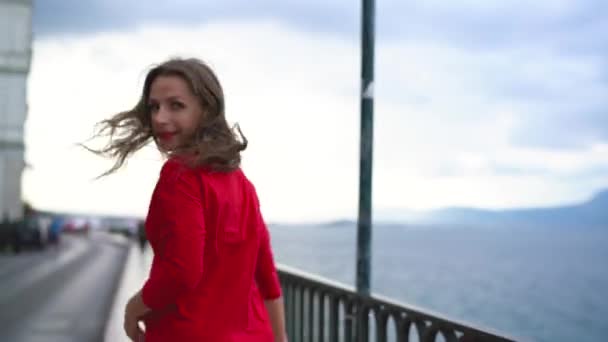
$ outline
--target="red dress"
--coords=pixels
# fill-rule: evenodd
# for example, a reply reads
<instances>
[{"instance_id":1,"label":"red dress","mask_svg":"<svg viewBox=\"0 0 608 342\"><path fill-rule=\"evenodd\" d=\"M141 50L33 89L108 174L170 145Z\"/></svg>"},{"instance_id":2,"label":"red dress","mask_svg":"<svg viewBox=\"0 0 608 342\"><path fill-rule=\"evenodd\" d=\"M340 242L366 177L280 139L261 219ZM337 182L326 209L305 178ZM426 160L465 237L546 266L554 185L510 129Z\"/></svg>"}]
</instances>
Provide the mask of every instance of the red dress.
<instances>
[{"instance_id":1,"label":"red dress","mask_svg":"<svg viewBox=\"0 0 608 342\"><path fill-rule=\"evenodd\" d=\"M264 300L281 297L281 289L272 255L268 230L261 215L255 188L240 169L228 173L214 172L202 168L192 169L171 158L164 165L152 197L146 222L146 233L154 253L150 273L142 291L143 302L153 311L145 317L146 342L167 341L210 341L214 342L251 341L272 341L273 337L270 323L264 304Z\"/></svg>"}]
</instances>

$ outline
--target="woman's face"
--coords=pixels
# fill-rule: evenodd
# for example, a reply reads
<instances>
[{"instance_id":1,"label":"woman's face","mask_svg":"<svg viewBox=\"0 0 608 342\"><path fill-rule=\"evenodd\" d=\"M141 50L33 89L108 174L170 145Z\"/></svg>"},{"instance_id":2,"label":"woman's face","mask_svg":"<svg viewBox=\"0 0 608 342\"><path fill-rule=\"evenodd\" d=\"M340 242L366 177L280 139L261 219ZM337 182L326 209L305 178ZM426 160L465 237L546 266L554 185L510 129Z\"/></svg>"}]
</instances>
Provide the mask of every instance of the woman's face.
<instances>
[{"instance_id":1,"label":"woman's face","mask_svg":"<svg viewBox=\"0 0 608 342\"><path fill-rule=\"evenodd\" d=\"M159 148L164 151L168 152L174 150L178 147L186 145L192 138L196 131L200 123L203 113L202 109L197 97L193 94L185 80L178 76L158 76L151 85L148 103L151 119L153 133Z\"/></svg>"}]
</instances>

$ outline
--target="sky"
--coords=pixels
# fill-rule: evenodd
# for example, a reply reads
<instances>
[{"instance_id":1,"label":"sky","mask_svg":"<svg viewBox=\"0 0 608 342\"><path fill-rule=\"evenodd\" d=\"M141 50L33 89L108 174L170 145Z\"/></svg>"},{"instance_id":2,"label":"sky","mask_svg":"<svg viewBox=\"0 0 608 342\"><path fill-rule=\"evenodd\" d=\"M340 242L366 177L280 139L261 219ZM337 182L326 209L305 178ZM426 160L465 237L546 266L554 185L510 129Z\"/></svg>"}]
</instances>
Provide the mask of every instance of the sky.
<instances>
[{"instance_id":1,"label":"sky","mask_svg":"<svg viewBox=\"0 0 608 342\"><path fill-rule=\"evenodd\" d=\"M162 161L153 145L145 148L119 173L97 181L93 179L112 164L75 146L91 137L95 123L136 104L147 69L171 56L198 57L208 62L217 73L225 90L228 121L239 124L251 144L244 154L243 169L256 186L267 220L288 222L317 221L356 217L358 201L360 57L360 2L344 1L260 1L230 0L210 2L194 1L55 0L35 2L33 56L28 85L29 114L26 124L26 160L30 166L23 177L24 198L40 209L144 216ZM376 4L373 200L375 217L397 210L466 206L485 208L543 207L584 201L608 186L608 22L608 3L588 0L542 0L531 2L520 0L384 1Z\"/></svg>"}]
</instances>

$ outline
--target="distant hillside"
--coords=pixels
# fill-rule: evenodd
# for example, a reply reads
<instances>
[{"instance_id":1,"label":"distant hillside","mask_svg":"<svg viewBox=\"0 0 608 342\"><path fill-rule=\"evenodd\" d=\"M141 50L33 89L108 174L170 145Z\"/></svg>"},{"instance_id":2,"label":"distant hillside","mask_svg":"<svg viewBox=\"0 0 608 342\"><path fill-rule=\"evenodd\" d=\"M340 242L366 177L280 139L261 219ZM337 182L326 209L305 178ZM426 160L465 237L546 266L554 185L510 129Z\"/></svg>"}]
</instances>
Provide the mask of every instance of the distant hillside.
<instances>
[{"instance_id":1,"label":"distant hillside","mask_svg":"<svg viewBox=\"0 0 608 342\"><path fill-rule=\"evenodd\" d=\"M538 208L503 210L489 210L469 208L448 208L428 212L412 219L413 222L429 224L450 224L484 226L542 226L571 227L608 227L608 189L596 194L591 200L577 205L543 208Z\"/></svg>"}]
</instances>

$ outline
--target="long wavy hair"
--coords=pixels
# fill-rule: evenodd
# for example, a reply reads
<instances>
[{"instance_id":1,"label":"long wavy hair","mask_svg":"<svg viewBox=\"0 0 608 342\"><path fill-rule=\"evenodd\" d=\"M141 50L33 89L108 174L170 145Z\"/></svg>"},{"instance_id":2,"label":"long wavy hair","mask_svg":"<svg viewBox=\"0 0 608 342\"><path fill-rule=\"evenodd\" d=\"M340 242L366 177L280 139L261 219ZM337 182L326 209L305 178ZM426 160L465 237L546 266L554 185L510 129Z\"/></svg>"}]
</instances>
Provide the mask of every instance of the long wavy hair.
<instances>
[{"instance_id":1,"label":"long wavy hair","mask_svg":"<svg viewBox=\"0 0 608 342\"><path fill-rule=\"evenodd\" d=\"M191 167L205 166L217 171L227 172L240 168L241 158L241 151L246 149L248 142L242 133L238 124L231 127L228 123L225 116L225 102L222 87L217 77L210 67L202 61L194 58L185 59L179 58L172 58L150 69L146 76L141 97L133 109L119 113L108 119L99 122L94 137L106 137L110 139L103 148L95 149L82 145L88 150L98 155L115 159L115 165L98 177L106 176L120 169L128 158L151 141L157 139L153 134L150 109L148 105L151 86L158 76L177 76L182 78L199 101L203 112L202 119L191 141L173 151L160 151L167 157L183 157Z\"/></svg>"}]
</instances>

